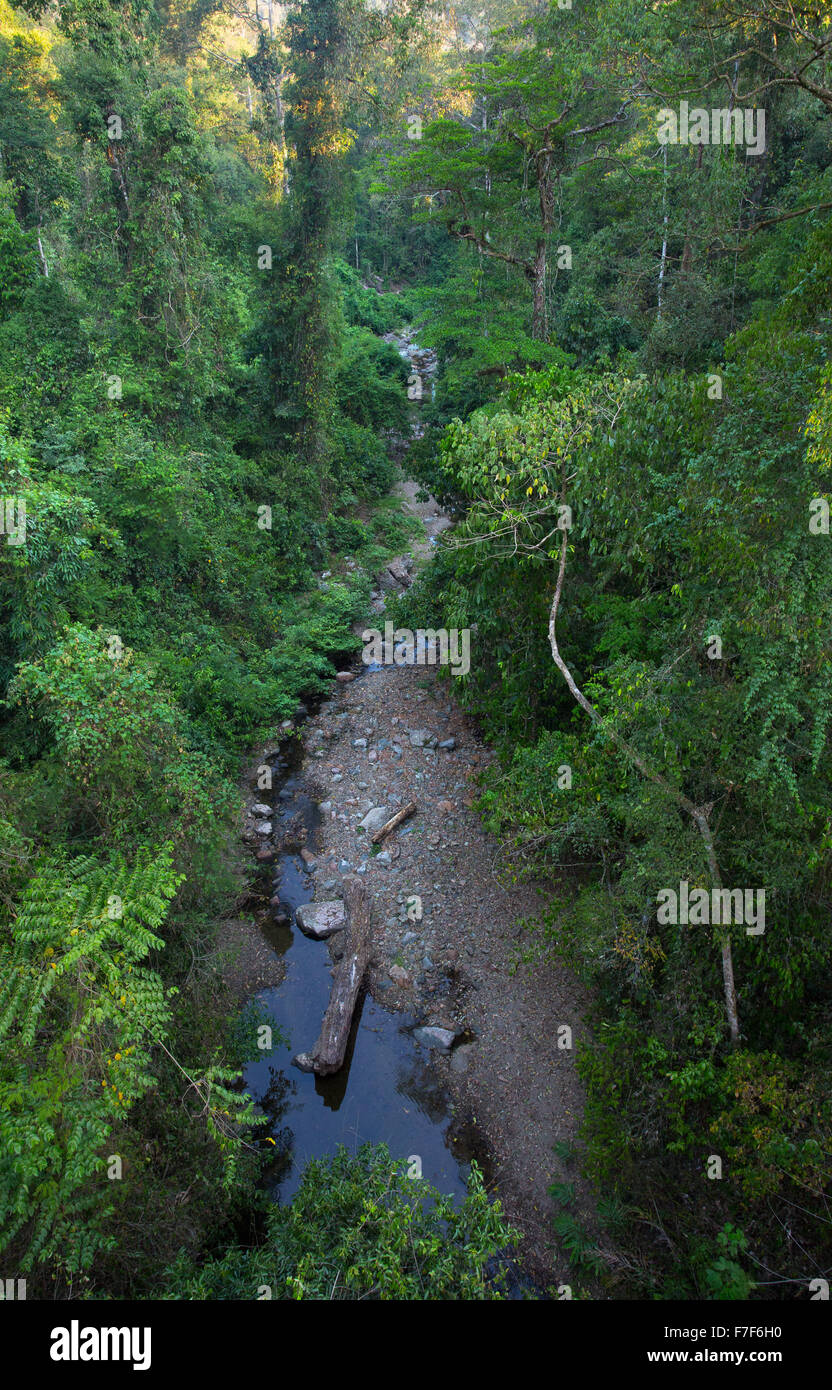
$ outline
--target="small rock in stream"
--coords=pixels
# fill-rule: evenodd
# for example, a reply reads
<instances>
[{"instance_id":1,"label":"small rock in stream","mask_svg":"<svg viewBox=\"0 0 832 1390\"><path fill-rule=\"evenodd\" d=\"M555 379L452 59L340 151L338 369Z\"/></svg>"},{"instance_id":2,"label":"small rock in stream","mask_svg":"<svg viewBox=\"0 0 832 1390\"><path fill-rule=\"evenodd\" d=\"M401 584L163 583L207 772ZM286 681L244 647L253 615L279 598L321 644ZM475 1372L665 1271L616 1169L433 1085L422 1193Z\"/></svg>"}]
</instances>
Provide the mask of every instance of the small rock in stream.
<instances>
[{"instance_id":1,"label":"small rock in stream","mask_svg":"<svg viewBox=\"0 0 832 1390\"><path fill-rule=\"evenodd\" d=\"M425 1026L414 1029L413 1035L416 1040L426 1046L433 1047L445 1052L450 1051L456 1035L452 1030L434 1026Z\"/></svg>"}]
</instances>

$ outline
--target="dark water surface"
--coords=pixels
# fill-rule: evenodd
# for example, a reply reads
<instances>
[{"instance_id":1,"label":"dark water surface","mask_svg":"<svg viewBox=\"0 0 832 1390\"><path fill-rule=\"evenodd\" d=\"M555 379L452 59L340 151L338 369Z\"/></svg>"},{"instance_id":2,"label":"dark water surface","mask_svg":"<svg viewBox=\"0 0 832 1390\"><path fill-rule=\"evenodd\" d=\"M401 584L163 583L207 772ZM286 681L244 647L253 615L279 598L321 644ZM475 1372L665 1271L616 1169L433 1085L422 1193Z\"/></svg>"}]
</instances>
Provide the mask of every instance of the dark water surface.
<instances>
[{"instance_id":1,"label":"dark water surface","mask_svg":"<svg viewBox=\"0 0 832 1390\"><path fill-rule=\"evenodd\" d=\"M317 1038L330 995L332 962L326 944L306 937L293 920L296 908L313 899L314 879L298 855L280 853L273 871L275 891L293 918L289 926L266 921L261 928L271 948L285 960L286 976L279 987L262 992L256 999L290 1045L277 1043L272 1053L246 1066L245 1086L269 1117L271 1133L276 1142L276 1158L271 1175L272 1194L287 1202L297 1190L304 1167L311 1158L334 1152L340 1142L352 1151L365 1142L386 1143L395 1158L420 1159L423 1178L444 1193L464 1195L470 1157L465 1128L459 1124L452 1134L448 1094L430 1066L430 1053L415 1042L410 1031L417 1021L403 1013L387 1011L367 993L356 1009L344 1067L333 1077L321 1078L300 1071L290 1063L296 1052L310 1050ZM274 764L273 792L275 832L279 838L281 823L301 813L307 826L307 843L313 848L318 814L299 777L277 759Z\"/></svg>"}]
</instances>

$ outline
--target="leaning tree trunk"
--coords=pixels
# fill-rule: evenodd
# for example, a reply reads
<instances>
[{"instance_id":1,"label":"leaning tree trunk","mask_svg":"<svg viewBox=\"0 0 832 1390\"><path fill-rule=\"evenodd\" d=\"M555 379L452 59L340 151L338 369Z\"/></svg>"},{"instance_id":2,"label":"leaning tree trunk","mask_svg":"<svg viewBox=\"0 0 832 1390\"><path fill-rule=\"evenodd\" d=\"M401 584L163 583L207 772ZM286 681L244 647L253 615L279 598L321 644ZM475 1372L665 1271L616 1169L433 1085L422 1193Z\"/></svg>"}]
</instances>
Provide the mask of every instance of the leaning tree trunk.
<instances>
[{"instance_id":1,"label":"leaning tree trunk","mask_svg":"<svg viewBox=\"0 0 832 1390\"><path fill-rule=\"evenodd\" d=\"M555 593L550 610L549 637L553 658L574 698L595 724L599 726L631 764L651 781L692 818L702 838L713 889L721 889L722 882L708 819L711 806L697 807L691 800L652 769L631 745L606 723L580 690L559 651L556 634L556 622L562 593L569 532L565 530ZM726 1015L732 1047L739 1043L739 1024L730 932L725 930L720 939Z\"/></svg>"}]
</instances>

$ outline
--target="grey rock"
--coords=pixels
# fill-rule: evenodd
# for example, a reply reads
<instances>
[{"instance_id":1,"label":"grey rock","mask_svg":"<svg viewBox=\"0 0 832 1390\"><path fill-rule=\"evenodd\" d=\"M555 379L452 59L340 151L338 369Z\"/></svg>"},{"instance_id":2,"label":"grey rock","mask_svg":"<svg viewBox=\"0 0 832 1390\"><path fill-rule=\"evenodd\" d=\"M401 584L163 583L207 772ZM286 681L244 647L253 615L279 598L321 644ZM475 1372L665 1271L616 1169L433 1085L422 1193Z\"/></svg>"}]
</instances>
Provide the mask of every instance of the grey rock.
<instances>
[{"instance_id":1,"label":"grey rock","mask_svg":"<svg viewBox=\"0 0 832 1390\"><path fill-rule=\"evenodd\" d=\"M326 939L334 933L344 929L346 922L344 903L340 899L326 902L305 904L297 908L296 917L297 924L306 935L319 940Z\"/></svg>"},{"instance_id":2,"label":"grey rock","mask_svg":"<svg viewBox=\"0 0 832 1390\"><path fill-rule=\"evenodd\" d=\"M422 1044L445 1052L449 1052L456 1036L452 1030L434 1026L425 1026L414 1029L413 1037Z\"/></svg>"},{"instance_id":3,"label":"grey rock","mask_svg":"<svg viewBox=\"0 0 832 1390\"><path fill-rule=\"evenodd\" d=\"M266 818L270 817L272 812L271 807L264 803L259 802L252 805L252 815L262 818Z\"/></svg>"},{"instance_id":4,"label":"grey rock","mask_svg":"<svg viewBox=\"0 0 832 1390\"><path fill-rule=\"evenodd\" d=\"M412 582L412 577L409 572L406 562L403 558L398 558L387 564L387 572L392 578L397 583L407 588ZM380 576L380 581L383 585L384 580L384 576Z\"/></svg>"},{"instance_id":5,"label":"grey rock","mask_svg":"<svg viewBox=\"0 0 832 1390\"><path fill-rule=\"evenodd\" d=\"M365 830L368 835L371 835L383 826L389 817L389 809L385 806L375 806L364 817L360 823L361 828Z\"/></svg>"}]
</instances>

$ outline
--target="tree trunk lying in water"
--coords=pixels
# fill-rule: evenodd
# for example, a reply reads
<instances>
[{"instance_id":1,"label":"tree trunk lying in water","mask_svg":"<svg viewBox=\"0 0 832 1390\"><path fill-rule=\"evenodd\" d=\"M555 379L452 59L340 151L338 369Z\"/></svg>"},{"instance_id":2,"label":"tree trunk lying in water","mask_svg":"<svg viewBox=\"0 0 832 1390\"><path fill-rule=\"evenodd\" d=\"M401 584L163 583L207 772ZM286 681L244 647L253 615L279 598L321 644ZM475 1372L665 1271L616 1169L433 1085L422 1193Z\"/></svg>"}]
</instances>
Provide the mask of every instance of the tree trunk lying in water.
<instances>
[{"instance_id":1,"label":"tree trunk lying in water","mask_svg":"<svg viewBox=\"0 0 832 1390\"><path fill-rule=\"evenodd\" d=\"M367 897L365 881L355 875L344 879L344 901L347 924L345 928L346 944L345 952L335 971L330 998L317 1042L311 1052L297 1054L293 1061L302 1071L312 1071L321 1076L336 1073L343 1065L353 1014L371 953L371 934L370 903Z\"/></svg>"}]
</instances>

